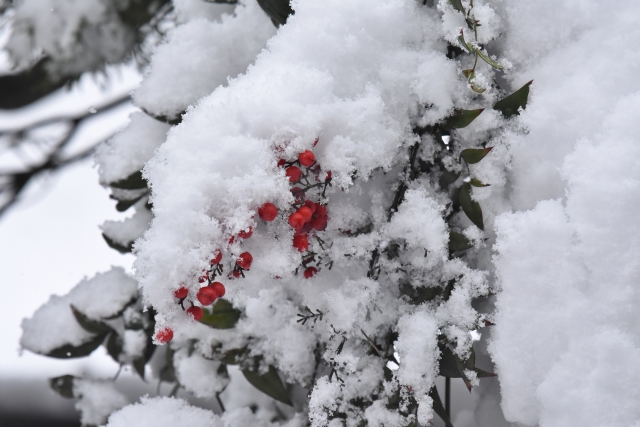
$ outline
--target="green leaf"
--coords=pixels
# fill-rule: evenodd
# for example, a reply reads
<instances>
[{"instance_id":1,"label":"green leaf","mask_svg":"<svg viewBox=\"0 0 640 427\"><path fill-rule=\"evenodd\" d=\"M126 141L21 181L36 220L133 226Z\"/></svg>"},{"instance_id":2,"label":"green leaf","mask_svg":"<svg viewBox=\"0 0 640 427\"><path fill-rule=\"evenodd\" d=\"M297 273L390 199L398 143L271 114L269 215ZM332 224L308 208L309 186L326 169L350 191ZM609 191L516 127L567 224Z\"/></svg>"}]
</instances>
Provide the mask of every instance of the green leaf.
<instances>
[{"instance_id":1,"label":"green leaf","mask_svg":"<svg viewBox=\"0 0 640 427\"><path fill-rule=\"evenodd\" d=\"M459 202L463 210L467 216L476 226L482 230L484 230L483 217L482 210L478 202L474 201L471 197L471 186L468 182L462 185L461 190L459 196Z\"/></svg>"},{"instance_id":2,"label":"green leaf","mask_svg":"<svg viewBox=\"0 0 640 427\"><path fill-rule=\"evenodd\" d=\"M482 59L488 64L497 69L501 69L504 67L503 66L493 59L487 55L483 53L480 49L475 49L478 55Z\"/></svg>"},{"instance_id":3,"label":"green leaf","mask_svg":"<svg viewBox=\"0 0 640 427\"><path fill-rule=\"evenodd\" d=\"M258 0L258 4L271 19L275 26L278 27L285 24L287 20L290 15L294 14L294 12L290 5L290 0Z\"/></svg>"},{"instance_id":4,"label":"green leaf","mask_svg":"<svg viewBox=\"0 0 640 427\"><path fill-rule=\"evenodd\" d=\"M457 40L461 46L465 48L469 53L473 53L474 49L471 45L467 44L466 40L464 38L463 32L461 29L460 34L457 38ZM472 75L474 71L468 70L463 70L463 74L466 71L471 71ZM468 76L465 77L469 78Z\"/></svg>"},{"instance_id":5,"label":"green leaf","mask_svg":"<svg viewBox=\"0 0 640 427\"><path fill-rule=\"evenodd\" d=\"M227 365L237 365L241 363L245 358L246 353L248 348L246 346L239 349L233 349L226 352L223 355L220 359L221 362Z\"/></svg>"},{"instance_id":6,"label":"green leaf","mask_svg":"<svg viewBox=\"0 0 640 427\"><path fill-rule=\"evenodd\" d=\"M442 188L445 189L455 182L460 176L460 172L455 172L449 171L445 169L446 170L443 170L441 175L439 179L439 183Z\"/></svg>"},{"instance_id":7,"label":"green leaf","mask_svg":"<svg viewBox=\"0 0 640 427\"><path fill-rule=\"evenodd\" d=\"M74 306L71 303L70 307L74 316L79 324L84 329L88 332L94 334L105 334L112 329L105 323L101 321L91 319L80 311Z\"/></svg>"},{"instance_id":8,"label":"green leaf","mask_svg":"<svg viewBox=\"0 0 640 427\"><path fill-rule=\"evenodd\" d=\"M46 355L50 357L64 359L84 357L90 354L101 345L105 338L106 334L101 334L93 337L88 341L78 346L74 346L70 344L66 344L53 350Z\"/></svg>"},{"instance_id":9,"label":"green leaf","mask_svg":"<svg viewBox=\"0 0 640 427\"><path fill-rule=\"evenodd\" d=\"M466 250L472 248L473 246L467 238L463 234L452 231L450 231L449 246L449 251L453 252L458 251Z\"/></svg>"},{"instance_id":10,"label":"green leaf","mask_svg":"<svg viewBox=\"0 0 640 427\"><path fill-rule=\"evenodd\" d=\"M56 392L63 397L68 398L74 398L73 385L75 377L71 375L65 375L49 379L50 387Z\"/></svg>"},{"instance_id":11,"label":"green leaf","mask_svg":"<svg viewBox=\"0 0 640 427\"><path fill-rule=\"evenodd\" d=\"M147 188L147 184L146 180L142 177L142 171L137 171L125 178L115 182L109 184L110 186L115 188L131 190L142 189Z\"/></svg>"},{"instance_id":12,"label":"green leaf","mask_svg":"<svg viewBox=\"0 0 640 427\"><path fill-rule=\"evenodd\" d=\"M456 10L464 14L465 14L465 11L462 5L461 0L449 0L449 2L455 10Z\"/></svg>"},{"instance_id":13,"label":"green leaf","mask_svg":"<svg viewBox=\"0 0 640 427\"><path fill-rule=\"evenodd\" d=\"M217 329L228 329L233 328L239 319L241 314L239 310L235 309L229 301L224 299L218 299L213 305L210 310L205 308L203 311L203 316L200 321L202 323Z\"/></svg>"},{"instance_id":14,"label":"green leaf","mask_svg":"<svg viewBox=\"0 0 640 427\"><path fill-rule=\"evenodd\" d=\"M481 114L484 109L477 109L475 110L454 110L453 115L446 118L442 126L445 129L449 130L454 129L463 128L467 126L477 117Z\"/></svg>"},{"instance_id":15,"label":"green leaf","mask_svg":"<svg viewBox=\"0 0 640 427\"><path fill-rule=\"evenodd\" d=\"M116 210L119 212L123 212L127 210L147 195L146 191L145 193L136 198L124 200L119 200L117 204L116 205Z\"/></svg>"},{"instance_id":16,"label":"green leaf","mask_svg":"<svg viewBox=\"0 0 640 427\"><path fill-rule=\"evenodd\" d=\"M446 427L453 427L453 426L447 414L444 406L441 400L436 387L435 384L429 392L429 397L431 397L433 402L433 409L436 413L444 422Z\"/></svg>"},{"instance_id":17,"label":"green leaf","mask_svg":"<svg viewBox=\"0 0 640 427\"><path fill-rule=\"evenodd\" d=\"M527 104L529 92L529 86L532 84L533 80L532 80L516 91L496 103L493 107L494 110L500 111L505 118L508 118L514 115L519 115L519 108L525 109Z\"/></svg>"},{"instance_id":18,"label":"green leaf","mask_svg":"<svg viewBox=\"0 0 640 427\"><path fill-rule=\"evenodd\" d=\"M247 369L243 369L242 372L247 380L257 389L278 401L291 406L293 405L289 397L277 371L273 366L269 366L268 372L261 374L256 371Z\"/></svg>"},{"instance_id":19,"label":"green leaf","mask_svg":"<svg viewBox=\"0 0 640 427\"><path fill-rule=\"evenodd\" d=\"M164 382L173 383L178 381L175 374L175 369L173 363L174 350L168 344L167 346L165 356L165 366L161 370L159 375L159 379Z\"/></svg>"},{"instance_id":20,"label":"green leaf","mask_svg":"<svg viewBox=\"0 0 640 427\"><path fill-rule=\"evenodd\" d=\"M483 183L483 182L475 178L471 178L470 183L472 186L477 187L487 187L491 185L489 184Z\"/></svg>"},{"instance_id":21,"label":"green leaf","mask_svg":"<svg viewBox=\"0 0 640 427\"><path fill-rule=\"evenodd\" d=\"M143 381L145 380L145 369L146 361L144 356L143 356L134 360L132 364L133 368Z\"/></svg>"},{"instance_id":22,"label":"green leaf","mask_svg":"<svg viewBox=\"0 0 640 427\"><path fill-rule=\"evenodd\" d=\"M133 244L135 242L130 242L128 246L124 246L116 242L105 234L106 233L102 233L102 235L108 245L112 248L122 253L128 253L132 252Z\"/></svg>"},{"instance_id":23,"label":"green leaf","mask_svg":"<svg viewBox=\"0 0 640 427\"><path fill-rule=\"evenodd\" d=\"M106 343L106 348L108 353L116 363L121 364L119 357L123 350L123 341L117 332L113 331L109 334Z\"/></svg>"},{"instance_id":24,"label":"green leaf","mask_svg":"<svg viewBox=\"0 0 640 427\"><path fill-rule=\"evenodd\" d=\"M460 157L468 164L475 164L481 161L494 147L486 147L488 148L476 149L473 148L462 150Z\"/></svg>"}]
</instances>

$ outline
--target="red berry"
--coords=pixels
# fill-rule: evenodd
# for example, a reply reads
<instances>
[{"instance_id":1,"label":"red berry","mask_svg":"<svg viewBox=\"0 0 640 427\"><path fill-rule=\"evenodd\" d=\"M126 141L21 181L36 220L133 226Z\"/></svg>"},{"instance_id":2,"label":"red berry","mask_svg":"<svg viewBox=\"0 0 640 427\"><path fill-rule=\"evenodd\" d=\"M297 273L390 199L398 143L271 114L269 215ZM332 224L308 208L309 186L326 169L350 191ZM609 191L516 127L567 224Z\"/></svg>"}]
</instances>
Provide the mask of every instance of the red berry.
<instances>
[{"instance_id":1,"label":"red berry","mask_svg":"<svg viewBox=\"0 0 640 427\"><path fill-rule=\"evenodd\" d=\"M303 198L304 196L304 191L302 188L298 187L295 187L291 189L291 191L292 195L296 198Z\"/></svg>"},{"instance_id":2,"label":"red berry","mask_svg":"<svg viewBox=\"0 0 640 427\"><path fill-rule=\"evenodd\" d=\"M282 167L285 163L286 162L285 159L279 159L277 163L278 168L279 167Z\"/></svg>"},{"instance_id":3,"label":"red berry","mask_svg":"<svg viewBox=\"0 0 640 427\"><path fill-rule=\"evenodd\" d=\"M164 344L172 340L173 336L173 331L169 328L164 328L156 332L156 340L162 344Z\"/></svg>"},{"instance_id":4,"label":"red berry","mask_svg":"<svg viewBox=\"0 0 640 427\"><path fill-rule=\"evenodd\" d=\"M317 268L313 267L309 267L305 269L303 273L304 278L308 279L309 278L313 277L317 272L318 271Z\"/></svg>"},{"instance_id":5,"label":"red berry","mask_svg":"<svg viewBox=\"0 0 640 427\"><path fill-rule=\"evenodd\" d=\"M305 223L306 222L303 215L302 214L298 212L293 212L289 217L289 221L288 219L289 224L292 228L297 229L301 228Z\"/></svg>"},{"instance_id":6,"label":"red berry","mask_svg":"<svg viewBox=\"0 0 640 427\"><path fill-rule=\"evenodd\" d=\"M206 274L204 275L199 277L198 280L199 283L203 283L208 281L208 274Z\"/></svg>"},{"instance_id":7,"label":"red berry","mask_svg":"<svg viewBox=\"0 0 640 427\"><path fill-rule=\"evenodd\" d=\"M231 236L228 242L230 245L234 243L235 239L235 236Z\"/></svg>"},{"instance_id":8,"label":"red berry","mask_svg":"<svg viewBox=\"0 0 640 427\"><path fill-rule=\"evenodd\" d=\"M250 269L253 259L252 255L248 252L245 252L241 253L236 261L236 264L243 269L247 270Z\"/></svg>"},{"instance_id":9,"label":"red berry","mask_svg":"<svg viewBox=\"0 0 640 427\"><path fill-rule=\"evenodd\" d=\"M330 181L332 178L332 173L331 171L327 171L327 175L326 176L325 181Z\"/></svg>"},{"instance_id":10,"label":"red berry","mask_svg":"<svg viewBox=\"0 0 640 427\"><path fill-rule=\"evenodd\" d=\"M216 293L219 299L220 298L224 296L226 291L224 285L220 282L214 282L210 285L209 285Z\"/></svg>"},{"instance_id":11,"label":"red berry","mask_svg":"<svg viewBox=\"0 0 640 427\"><path fill-rule=\"evenodd\" d=\"M253 231L251 225L248 229L248 232L247 230L243 230L238 233L238 236L244 239L246 239L252 236Z\"/></svg>"},{"instance_id":12,"label":"red berry","mask_svg":"<svg viewBox=\"0 0 640 427\"><path fill-rule=\"evenodd\" d=\"M299 181L301 177L302 173L302 172L298 167L294 166L290 166L290 167L286 169L286 175L291 183L294 183Z\"/></svg>"},{"instance_id":13,"label":"red berry","mask_svg":"<svg viewBox=\"0 0 640 427\"><path fill-rule=\"evenodd\" d=\"M305 200L304 204L305 204L306 208L307 207L314 213L316 209L316 203L310 200Z\"/></svg>"},{"instance_id":14,"label":"red berry","mask_svg":"<svg viewBox=\"0 0 640 427\"><path fill-rule=\"evenodd\" d=\"M237 270L235 270L231 273L234 278L238 278L241 277L241 272Z\"/></svg>"},{"instance_id":15,"label":"red berry","mask_svg":"<svg viewBox=\"0 0 640 427\"><path fill-rule=\"evenodd\" d=\"M192 306L186 310L187 314L191 315L196 321L199 321L203 316L203 311L201 307L196 306ZM306 270L305 273L306 275Z\"/></svg>"},{"instance_id":16,"label":"red berry","mask_svg":"<svg viewBox=\"0 0 640 427\"><path fill-rule=\"evenodd\" d=\"M258 214L261 219L265 221L269 222L273 221L276 217L278 213L278 209L274 204L267 202L261 206L258 210Z\"/></svg>"},{"instance_id":17,"label":"red berry","mask_svg":"<svg viewBox=\"0 0 640 427\"><path fill-rule=\"evenodd\" d=\"M318 231L323 231L326 229L327 223L327 217L318 216L318 217L313 218L310 224L312 228Z\"/></svg>"},{"instance_id":18,"label":"red berry","mask_svg":"<svg viewBox=\"0 0 640 427\"><path fill-rule=\"evenodd\" d=\"M181 299L186 298L189 292L189 291L186 287L182 286L179 289L174 292L174 296L177 298Z\"/></svg>"},{"instance_id":19,"label":"red berry","mask_svg":"<svg viewBox=\"0 0 640 427\"><path fill-rule=\"evenodd\" d=\"M309 150L306 150L299 154L298 159L301 165L307 167L312 166L315 161L315 156L313 152Z\"/></svg>"},{"instance_id":20,"label":"red berry","mask_svg":"<svg viewBox=\"0 0 640 427\"><path fill-rule=\"evenodd\" d=\"M214 254L213 258L210 260L210 264L212 265L216 265L220 263L222 259L222 254L220 250L217 250Z\"/></svg>"},{"instance_id":21,"label":"red berry","mask_svg":"<svg viewBox=\"0 0 640 427\"><path fill-rule=\"evenodd\" d=\"M207 306L212 304L217 298L217 294L215 290L209 286L205 286L200 289L197 294L197 299L203 306Z\"/></svg>"},{"instance_id":22,"label":"red berry","mask_svg":"<svg viewBox=\"0 0 640 427\"><path fill-rule=\"evenodd\" d=\"M309 245L308 239L306 235L304 234L298 234L300 235L295 235L293 239L293 247L295 247L299 252L303 252L307 250Z\"/></svg>"},{"instance_id":23,"label":"red berry","mask_svg":"<svg viewBox=\"0 0 640 427\"><path fill-rule=\"evenodd\" d=\"M301 206L297 211L297 213L301 214L303 218L305 223L311 220L313 213L311 209L306 206Z\"/></svg>"},{"instance_id":24,"label":"red berry","mask_svg":"<svg viewBox=\"0 0 640 427\"><path fill-rule=\"evenodd\" d=\"M314 212L314 216L327 217L327 210L326 206L320 205L321 204L316 204L316 211Z\"/></svg>"},{"instance_id":25,"label":"red berry","mask_svg":"<svg viewBox=\"0 0 640 427\"><path fill-rule=\"evenodd\" d=\"M319 136L318 138L316 138L313 144L314 148L318 143L319 141Z\"/></svg>"}]
</instances>

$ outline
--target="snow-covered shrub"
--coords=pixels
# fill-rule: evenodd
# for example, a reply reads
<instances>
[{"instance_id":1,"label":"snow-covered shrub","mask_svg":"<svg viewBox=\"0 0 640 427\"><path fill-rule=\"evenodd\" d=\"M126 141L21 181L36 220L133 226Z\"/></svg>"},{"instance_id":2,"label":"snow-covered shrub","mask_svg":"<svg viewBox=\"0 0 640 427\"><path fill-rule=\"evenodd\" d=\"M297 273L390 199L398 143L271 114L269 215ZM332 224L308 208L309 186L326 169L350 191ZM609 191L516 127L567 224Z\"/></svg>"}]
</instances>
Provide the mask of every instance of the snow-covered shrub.
<instances>
[{"instance_id":1,"label":"snow-covered shrub","mask_svg":"<svg viewBox=\"0 0 640 427\"><path fill-rule=\"evenodd\" d=\"M512 170L517 166L535 175L534 165L546 166L539 152L522 146L531 131L543 140L547 117L537 109L537 121L519 119L529 99L531 58L548 58L552 43L569 40L589 26L590 12L584 12L584 25L539 35L524 18L532 6L496 1L308 0L287 1L264 0L212 6L229 13L199 15L197 0L174 0L176 26L156 50L143 83L132 97L143 112L133 114L129 127L99 148L96 157L102 184L111 188L118 210L136 209L131 219L103 224L104 240L118 251L134 251L136 293L120 269L82 282L65 297L54 297L24 324L23 347L53 357L82 357L103 344L118 363L131 365L143 378L147 362L155 378L202 397L217 399L222 415L216 415L172 398L145 399L114 414L107 425L215 425L410 426L430 424L436 414L449 425L448 403L437 392L435 377L458 378L470 389L495 374L476 366L476 355L487 356L485 344L473 346L496 319L501 322L491 351L500 373L508 419L528 424L563 425L553 390L571 371L577 377L587 369L577 358L591 336L582 328L583 340L566 341L570 330L554 336L549 323L528 322L545 303L578 299L578 283L565 293L554 289L560 280L582 283L589 274L583 262L605 255L567 249L599 238L582 206L590 174L580 161L597 156L591 143L584 142L561 168L571 186L566 211L560 202L545 202L525 214L508 214L511 209L529 208L520 192L531 187L525 174ZM62 377L51 380L54 388L69 397L77 397L86 423L104 423L107 412L123 405L101 382ZM627 343L629 358L638 351L630 328L597 338L606 348L588 357L598 364L615 345ZM92 390L106 395L104 412L93 410ZM496 317L489 298L504 288ZM103 295L98 304L83 297L89 289ZM555 339L549 352L540 326ZM589 311L576 301L574 311L584 317ZM560 321L557 307L550 307L549 318ZM597 399L591 395L582 398L585 409ZM489 388L484 401L495 412ZM530 369L549 377L526 377ZM631 267L623 283L638 271Z\"/></svg>"}]
</instances>

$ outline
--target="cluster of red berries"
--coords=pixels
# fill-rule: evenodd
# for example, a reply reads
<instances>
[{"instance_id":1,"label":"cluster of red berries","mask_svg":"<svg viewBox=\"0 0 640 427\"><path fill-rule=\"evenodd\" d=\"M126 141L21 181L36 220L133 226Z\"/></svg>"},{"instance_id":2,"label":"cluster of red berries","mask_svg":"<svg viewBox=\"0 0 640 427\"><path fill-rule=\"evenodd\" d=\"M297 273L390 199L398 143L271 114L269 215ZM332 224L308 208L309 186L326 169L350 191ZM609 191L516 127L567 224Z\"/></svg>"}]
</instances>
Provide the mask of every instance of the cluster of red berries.
<instances>
[{"instance_id":1,"label":"cluster of red berries","mask_svg":"<svg viewBox=\"0 0 640 427\"><path fill-rule=\"evenodd\" d=\"M312 151L306 150L298 155L298 159L288 162L282 158L278 163L278 167L286 167L286 175L292 184L302 185L302 187L293 187L292 192L297 199L293 207L295 211L289 215L288 223L295 230L293 245L298 251L303 252L307 251L309 247L308 233L315 231L322 231L326 229L328 218L326 206L305 198L307 192L314 188L322 189L322 198L331 181L331 171L327 172L323 181L319 177L321 170ZM223 273L222 252L218 249L211 259L209 269L203 269L202 273L198 278L198 282L204 285L197 292L196 299L203 306L208 306L226 294L225 286L214 278ZM175 298L186 313L198 321L204 316L204 310L190 301L191 306L185 309L184 304L189 295L189 289L182 284L174 293ZM248 252L242 252L235 261L228 278L235 278L244 277L244 271L249 270L254 257ZM277 207L272 203L266 202L258 210L258 216L267 223L275 220L279 212ZM173 337L173 331L169 328L163 328L156 333L156 340L161 343L169 342ZM303 277L311 279L319 270L315 267L306 265L313 259L313 254L303 261L304 270ZM250 226L229 239L229 245L233 244L237 238L246 239L251 238L254 229ZM313 177L315 182L309 182ZM318 143L316 139L314 146Z\"/></svg>"}]
</instances>

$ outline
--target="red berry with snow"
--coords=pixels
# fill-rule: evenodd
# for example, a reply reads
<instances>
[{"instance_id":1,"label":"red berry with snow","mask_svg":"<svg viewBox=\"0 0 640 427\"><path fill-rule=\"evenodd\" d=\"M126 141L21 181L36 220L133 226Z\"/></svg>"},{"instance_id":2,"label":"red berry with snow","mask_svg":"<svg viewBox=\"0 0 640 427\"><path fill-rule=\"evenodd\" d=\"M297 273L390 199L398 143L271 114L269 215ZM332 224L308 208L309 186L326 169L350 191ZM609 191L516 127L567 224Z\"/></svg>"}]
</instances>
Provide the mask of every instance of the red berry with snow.
<instances>
[{"instance_id":1,"label":"red berry with snow","mask_svg":"<svg viewBox=\"0 0 640 427\"><path fill-rule=\"evenodd\" d=\"M278 213L278 209L274 204L267 202L261 206L258 210L258 214L261 219L265 221L269 222L273 221L276 217Z\"/></svg>"},{"instance_id":2,"label":"red berry with snow","mask_svg":"<svg viewBox=\"0 0 640 427\"><path fill-rule=\"evenodd\" d=\"M293 241L293 247L295 247L299 252L303 252L307 250L308 250L309 244L308 239L306 234L298 234L294 236Z\"/></svg>"},{"instance_id":3,"label":"red berry with snow","mask_svg":"<svg viewBox=\"0 0 640 427\"><path fill-rule=\"evenodd\" d=\"M303 273L304 278L308 279L309 278L313 277L317 272L318 271L317 268L313 267L309 267L305 269Z\"/></svg>"},{"instance_id":4,"label":"red berry with snow","mask_svg":"<svg viewBox=\"0 0 640 427\"><path fill-rule=\"evenodd\" d=\"M295 187L291 189L291 191L292 195L296 198L303 198L305 194L304 190L302 188L298 187Z\"/></svg>"},{"instance_id":5,"label":"red berry with snow","mask_svg":"<svg viewBox=\"0 0 640 427\"><path fill-rule=\"evenodd\" d=\"M219 299L220 298L224 296L226 292L225 287L221 282L214 282L208 287L211 287L216 293Z\"/></svg>"},{"instance_id":6,"label":"red berry with snow","mask_svg":"<svg viewBox=\"0 0 640 427\"><path fill-rule=\"evenodd\" d=\"M284 166L285 162L286 163L285 159L279 159L277 163L277 166L280 167Z\"/></svg>"},{"instance_id":7,"label":"red berry with snow","mask_svg":"<svg viewBox=\"0 0 640 427\"><path fill-rule=\"evenodd\" d=\"M286 176L290 179L288 180L292 183L298 182L301 178L302 172L298 167L294 166L290 166L286 171Z\"/></svg>"},{"instance_id":8,"label":"red berry with snow","mask_svg":"<svg viewBox=\"0 0 640 427\"><path fill-rule=\"evenodd\" d=\"M305 221L304 217L301 213L297 212L293 212L289 217L289 221L288 219L289 224L292 228L297 229L302 228L306 221Z\"/></svg>"},{"instance_id":9,"label":"red berry with snow","mask_svg":"<svg viewBox=\"0 0 640 427\"><path fill-rule=\"evenodd\" d=\"M193 306L186 310L187 314L191 315L196 321L198 321L202 318L204 313L203 312L202 308L197 306Z\"/></svg>"},{"instance_id":10,"label":"red berry with snow","mask_svg":"<svg viewBox=\"0 0 640 427\"><path fill-rule=\"evenodd\" d=\"M306 150L299 154L298 159L301 165L307 167L312 166L315 161L315 156L313 152L309 150Z\"/></svg>"},{"instance_id":11,"label":"red berry with snow","mask_svg":"<svg viewBox=\"0 0 640 427\"><path fill-rule=\"evenodd\" d=\"M183 286L174 292L174 296L177 298L181 299L186 298L189 292L189 290L185 287Z\"/></svg>"},{"instance_id":12,"label":"red berry with snow","mask_svg":"<svg viewBox=\"0 0 640 427\"><path fill-rule=\"evenodd\" d=\"M311 209L306 206L303 206L297 210L297 214L298 212L303 218L305 223L311 220L313 213Z\"/></svg>"},{"instance_id":13,"label":"red berry with snow","mask_svg":"<svg viewBox=\"0 0 640 427\"><path fill-rule=\"evenodd\" d=\"M213 288L209 286L205 286L198 291L197 296L198 301L204 306L210 305L216 300L218 296L216 292Z\"/></svg>"},{"instance_id":14,"label":"red berry with snow","mask_svg":"<svg viewBox=\"0 0 640 427\"><path fill-rule=\"evenodd\" d=\"M252 236L253 231L251 225L248 229L240 231L238 234L238 236L244 239L246 239Z\"/></svg>"},{"instance_id":15,"label":"red berry with snow","mask_svg":"<svg viewBox=\"0 0 640 427\"><path fill-rule=\"evenodd\" d=\"M252 255L248 252L245 252L241 253L236 261L236 264L243 269L247 270L250 269L253 259Z\"/></svg>"},{"instance_id":16,"label":"red berry with snow","mask_svg":"<svg viewBox=\"0 0 640 427\"><path fill-rule=\"evenodd\" d=\"M241 272L237 270L233 270L235 271L232 271L230 278L232 275L232 277L237 278L241 277Z\"/></svg>"},{"instance_id":17,"label":"red berry with snow","mask_svg":"<svg viewBox=\"0 0 640 427\"><path fill-rule=\"evenodd\" d=\"M220 263L222 259L222 254L220 250L217 250L214 254L212 259L210 260L210 264L212 265L216 265Z\"/></svg>"},{"instance_id":18,"label":"red berry with snow","mask_svg":"<svg viewBox=\"0 0 640 427\"><path fill-rule=\"evenodd\" d=\"M155 335L156 340L162 344L164 344L172 340L173 336L173 332L172 329L168 328L164 328L156 332L156 337Z\"/></svg>"},{"instance_id":19,"label":"red berry with snow","mask_svg":"<svg viewBox=\"0 0 640 427\"><path fill-rule=\"evenodd\" d=\"M304 204L305 204L306 208L307 207L314 213L316 209L316 203L310 200L305 200Z\"/></svg>"}]
</instances>

